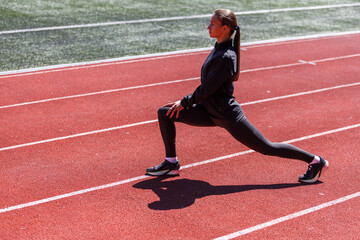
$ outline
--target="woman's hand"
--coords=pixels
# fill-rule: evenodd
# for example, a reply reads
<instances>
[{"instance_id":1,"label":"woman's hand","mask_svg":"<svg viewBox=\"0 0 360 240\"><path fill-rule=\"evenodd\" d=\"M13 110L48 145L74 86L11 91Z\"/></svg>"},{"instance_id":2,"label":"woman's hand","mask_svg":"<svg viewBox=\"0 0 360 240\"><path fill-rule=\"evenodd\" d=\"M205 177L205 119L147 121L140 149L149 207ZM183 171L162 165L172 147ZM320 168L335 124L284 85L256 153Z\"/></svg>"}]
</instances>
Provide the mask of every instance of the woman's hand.
<instances>
[{"instance_id":1,"label":"woman's hand","mask_svg":"<svg viewBox=\"0 0 360 240\"><path fill-rule=\"evenodd\" d=\"M176 113L175 117L178 118L179 116L180 111L184 109L185 108L181 105L181 101L179 99L179 101L165 105L166 106L171 106L167 113L166 112L166 116L169 116L171 118L173 117L175 113Z\"/></svg>"}]
</instances>

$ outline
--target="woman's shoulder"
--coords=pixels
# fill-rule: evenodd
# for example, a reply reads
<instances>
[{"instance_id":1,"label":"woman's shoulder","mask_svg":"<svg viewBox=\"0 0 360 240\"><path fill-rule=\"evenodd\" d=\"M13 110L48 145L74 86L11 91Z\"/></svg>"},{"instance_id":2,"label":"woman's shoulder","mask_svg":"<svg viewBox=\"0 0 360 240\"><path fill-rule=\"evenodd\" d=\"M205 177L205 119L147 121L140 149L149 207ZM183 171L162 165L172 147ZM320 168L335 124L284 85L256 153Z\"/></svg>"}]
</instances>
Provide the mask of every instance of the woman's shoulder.
<instances>
[{"instance_id":1,"label":"woman's shoulder","mask_svg":"<svg viewBox=\"0 0 360 240\"><path fill-rule=\"evenodd\" d=\"M236 61L237 57L236 59L236 54L235 50L231 47L232 48L224 49L224 51L219 55L219 59L220 58L225 61L229 61L233 62Z\"/></svg>"},{"instance_id":2,"label":"woman's shoulder","mask_svg":"<svg viewBox=\"0 0 360 240\"><path fill-rule=\"evenodd\" d=\"M225 50L223 54L223 58L229 58L233 59L235 57L236 59L236 53L233 47L229 47L229 48Z\"/></svg>"}]
</instances>

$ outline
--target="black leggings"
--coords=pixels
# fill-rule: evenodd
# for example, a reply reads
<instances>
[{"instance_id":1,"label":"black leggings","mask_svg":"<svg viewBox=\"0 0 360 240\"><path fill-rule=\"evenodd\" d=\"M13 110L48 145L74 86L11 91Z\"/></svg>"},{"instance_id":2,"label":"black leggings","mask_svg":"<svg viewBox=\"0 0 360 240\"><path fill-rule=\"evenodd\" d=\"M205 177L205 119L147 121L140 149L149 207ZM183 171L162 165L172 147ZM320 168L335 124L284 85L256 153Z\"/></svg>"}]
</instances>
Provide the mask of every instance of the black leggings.
<instances>
[{"instance_id":1,"label":"black leggings","mask_svg":"<svg viewBox=\"0 0 360 240\"><path fill-rule=\"evenodd\" d=\"M315 156L307 152L292 145L284 143L273 143L266 139L244 116L242 118L230 123L224 122L222 125L236 140L248 147L264 155L268 155L301 160L305 162L310 163ZM170 107L161 107L158 111L158 117L161 134L165 145L166 157L176 157L176 149L175 145L176 131L174 122L180 122L194 126L217 126L208 114L202 105L197 105L188 109L183 109L180 113L178 118L169 118L166 114Z\"/></svg>"}]
</instances>

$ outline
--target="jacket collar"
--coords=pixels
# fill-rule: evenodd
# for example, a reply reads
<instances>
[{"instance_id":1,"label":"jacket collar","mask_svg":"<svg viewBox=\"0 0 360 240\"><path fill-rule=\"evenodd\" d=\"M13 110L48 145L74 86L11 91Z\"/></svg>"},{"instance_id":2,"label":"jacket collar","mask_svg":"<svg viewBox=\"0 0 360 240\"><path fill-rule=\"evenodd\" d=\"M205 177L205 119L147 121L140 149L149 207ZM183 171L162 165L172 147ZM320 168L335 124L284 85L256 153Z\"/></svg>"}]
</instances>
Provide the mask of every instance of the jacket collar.
<instances>
[{"instance_id":1,"label":"jacket collar","mask_svg":"<svg viewBox=\"0 0 360 240\"><path fill-rule=\"evenodd\" d=\"M224 49L228 48L232 46L232 40L230 39L223 42L219 43L216 42L215 45L215 49L218 50Z\"/></svg>"}]
</instances>

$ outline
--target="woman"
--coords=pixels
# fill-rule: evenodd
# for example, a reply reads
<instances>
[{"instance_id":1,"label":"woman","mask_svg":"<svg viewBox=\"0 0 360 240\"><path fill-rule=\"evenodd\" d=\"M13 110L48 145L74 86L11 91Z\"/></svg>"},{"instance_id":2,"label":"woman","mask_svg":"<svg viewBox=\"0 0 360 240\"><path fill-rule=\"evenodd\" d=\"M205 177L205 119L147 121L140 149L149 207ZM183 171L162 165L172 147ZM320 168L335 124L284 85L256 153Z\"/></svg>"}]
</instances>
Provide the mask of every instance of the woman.
<instances>
[{"instance_id":1,"label":"woman","mask_svg":"<svg viewBox=\"0 0 360 240\"><path fill-rule=\"evenodd\" d=\"M195 126L219 126L225 129L237 140L248 147L262 154L301 160L309 164L307 172L299 177L299 182L311 183L316 182L320 176L328 167L328 161L319 156L316 156L289 144L281 143L273 143L267 140L246 118L240 106L235 100L233 95L234 89L233 81L237 81L239 77L240 49L240 32L235 14L231 11L226 9L219 9L214 12L211 18L208 28L210 37L218 39L214 48L205 61L201 70L201 83L192 94L185 96L183 99L171 104L160 108L158 114L160 129L164 143L166 152L166 157L164 162L156 166L146 169L147 173L154 176L165 175L177 175L180 171L180 166L176 155L175 144L175 135L176 131L174 122L181 122Z\"/></svg>"}]
</instances>

